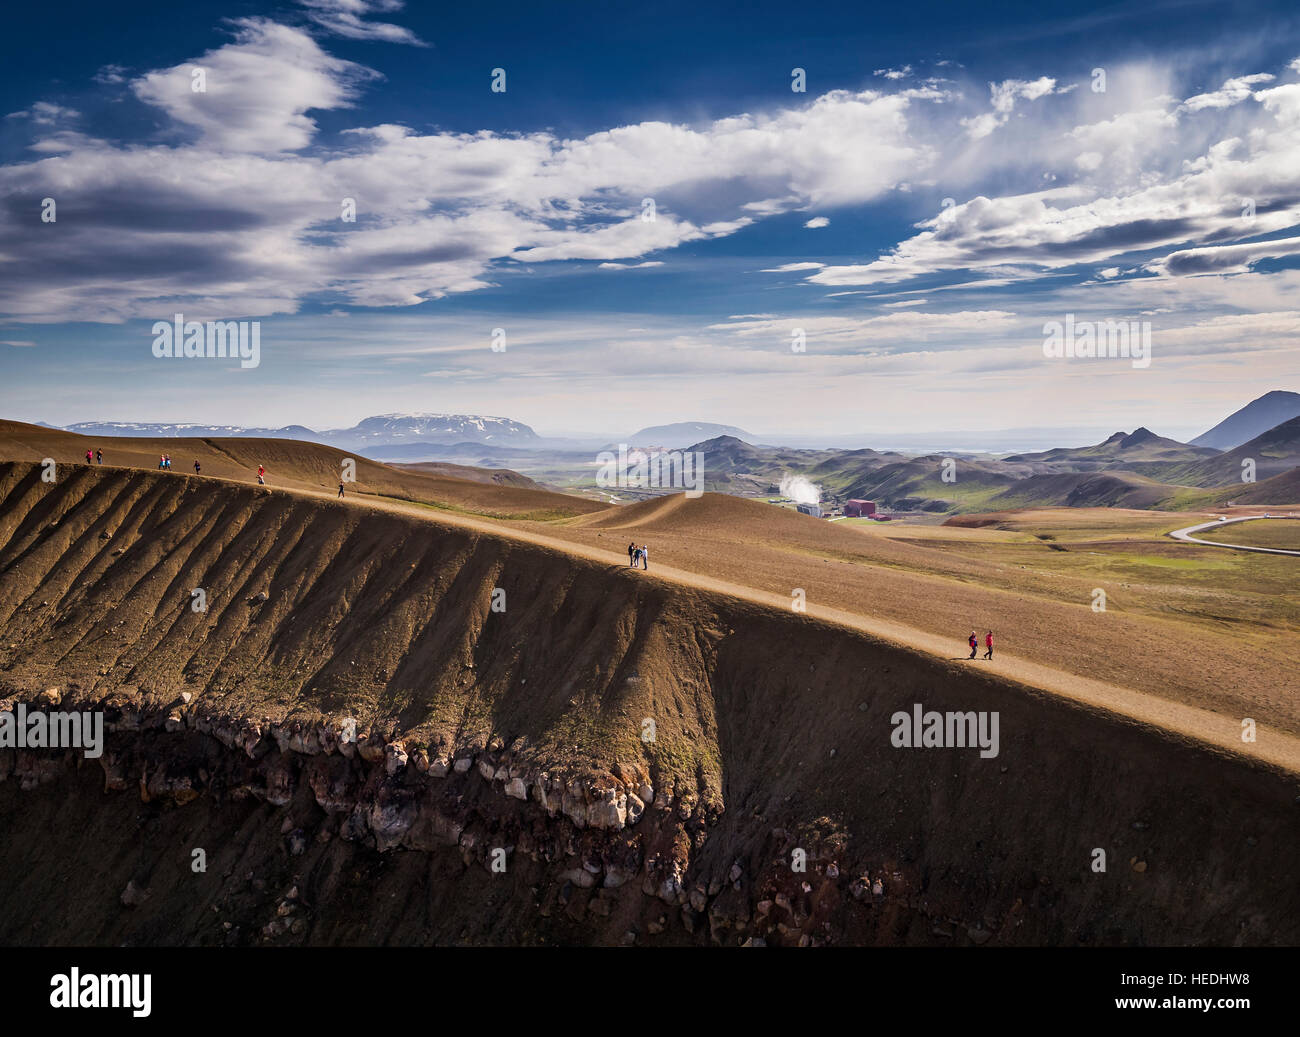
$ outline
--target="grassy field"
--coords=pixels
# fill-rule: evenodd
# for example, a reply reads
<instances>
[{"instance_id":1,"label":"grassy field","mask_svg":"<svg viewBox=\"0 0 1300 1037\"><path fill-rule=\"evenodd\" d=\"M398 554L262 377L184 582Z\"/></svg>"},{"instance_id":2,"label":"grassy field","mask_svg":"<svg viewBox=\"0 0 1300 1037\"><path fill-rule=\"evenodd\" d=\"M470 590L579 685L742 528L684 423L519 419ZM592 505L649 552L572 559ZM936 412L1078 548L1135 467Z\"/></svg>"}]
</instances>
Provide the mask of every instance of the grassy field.
<instances>
[{"instance_id":1,"label":"grassy field","mask_svg":"<svg viewBox=\"0 0 1300 1037\"><path fill-rule=\"evenodd\" d=\"M1128 611L1236 633L1245 623L1258 631L1300 631L1300 595L1296 594L1294 565L1282 557L1226 552L1175 542L1164 535L1186 524L1187 517L1135 510L1045 508L977 516L969 521L989 522L976 528L863 522L839 524L868 536L911 546L934 548L925 568L937 575L975 574L988 585L1065 603L1083 601L1094 587L1104 588L1114 604ZM1235 523L1221 530L1208 530L1219 540L1254 546L1300 547L1300 520Z\"/></svg>"},{"instance_id":2,"label":"grassy field","mask_svg":"<svg viewBox=\"0 0 1300 1037\"><path fill-rule=\"evenodd\" d=\"M1300 550L1300 519L1261 519L1256 521L1233 523L1192 534L1198 538L1221 543L1229 543L1247 546Z\"/></svg>"}]
</instances>

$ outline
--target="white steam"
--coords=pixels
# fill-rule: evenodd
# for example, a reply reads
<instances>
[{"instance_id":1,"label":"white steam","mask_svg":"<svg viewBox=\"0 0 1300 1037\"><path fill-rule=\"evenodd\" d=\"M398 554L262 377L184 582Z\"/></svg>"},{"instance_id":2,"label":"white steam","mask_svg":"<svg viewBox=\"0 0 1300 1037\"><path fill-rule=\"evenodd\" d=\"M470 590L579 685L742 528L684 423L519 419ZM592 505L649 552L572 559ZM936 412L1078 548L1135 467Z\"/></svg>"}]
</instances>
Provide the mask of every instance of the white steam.
<instances>
[{"instance_id":1,"label":"white steam","mask_svg":"<svg viewBox=\"0 0 1300 1037\"><path fill-rule=\"evenodd\" d=\"M800 504L818 504L821 496L820 487L801 475L787 475L782 478L779 488L781 495Z\"/></svg>"}]
</instances>

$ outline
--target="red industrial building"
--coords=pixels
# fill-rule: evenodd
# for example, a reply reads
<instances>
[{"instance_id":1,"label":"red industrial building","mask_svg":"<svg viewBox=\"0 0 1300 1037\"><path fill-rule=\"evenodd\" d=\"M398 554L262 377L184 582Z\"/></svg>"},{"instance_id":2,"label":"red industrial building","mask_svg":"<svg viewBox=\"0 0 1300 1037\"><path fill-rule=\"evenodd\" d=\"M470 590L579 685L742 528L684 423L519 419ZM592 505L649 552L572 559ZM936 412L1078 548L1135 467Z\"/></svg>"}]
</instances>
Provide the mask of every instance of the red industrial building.
<instances>
[{"instance_id":1,"label":"red industrial building","mask_svg":"<svg viewBox=\"0 0 1300 1037\"><path fill-rule=\"evenodd\" d=\"M874 501L855 499L851 499L845 503L842 514L846 517L873 517L876 513L876 505Z\"/></svg>"}]
</instances>

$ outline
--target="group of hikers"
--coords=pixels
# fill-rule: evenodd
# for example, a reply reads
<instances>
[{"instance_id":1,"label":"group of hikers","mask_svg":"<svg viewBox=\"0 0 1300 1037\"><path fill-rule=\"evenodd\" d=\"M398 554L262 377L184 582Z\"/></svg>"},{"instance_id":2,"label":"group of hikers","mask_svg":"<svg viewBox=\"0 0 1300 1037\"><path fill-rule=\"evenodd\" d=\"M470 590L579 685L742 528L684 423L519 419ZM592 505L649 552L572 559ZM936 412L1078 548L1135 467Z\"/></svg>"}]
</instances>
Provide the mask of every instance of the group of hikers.
<instances>
[{"instance_id":1,"label":"group of hikers","mask_svg":"<svg viewBox=\"0 0 1300 1037\"><path fill-rule=\"evenodd\" d=\"M991 660L993 653L993 636L991 631L987 631L984 641L986 648L983 659ZM968 644L970 648L970 652L969 659L975 659L978 646L978 637L973 629L968 637Z\"/></svg>"},{"instance_id":2,"label":"group of hikers","mask_svg":"<svg viewBox=\"0 0 1300 1037\"><path fill-rule=\"evenodd\" d=\"M159 468L163 470L171 470L171 459L170 455L165 454L160 456ZM201 473L201 464L196 458L193 463L193 467L196 475Z\"/></svg>"},{"instance_id":3,"label":"group of hikers","mask_svg":"<svg viewBox=\"0 0 1300 1037\"><path fill-rule=\"evenodd\" d=\"M637 547L634 543L630 543L628 548L629 562L630 567L636 568L639 561L642 565L644 570L648 570L648 546L644 545Z\"/></svg>"},{"instance_id":4,"label":"group of hikers","mask_svg":"<svg viewBox=\"0 0 1300 1037\"><path fill-rule=\"evenodd\" d=\"M159 470L165 470L170 471L172 467L171 458L169 454L162 454L160 458L158 466ZM198 459L194 459L193 466L196 475L201 473L201 465Z\"/></svg>"},{"instance_id":5,"label":"group of hikers","mask_svg":"<svg viewBox=\"0 0 1300 1037\"><path fill-rule=\"evenodd\" d=\"M88 465L95 464L103 466L103 453L102 449L97 448L93 450L87 449L85 459ZM160 454L157 470L169 471L172 469L172 460L169 454ZM265 484L265 467L259 464L258 469L258 484ZM196 475L201 474L201 462L196 458L192 464ZM342 488L340 484L340 496L342 496Z\"/></svg>"}]
</instances>

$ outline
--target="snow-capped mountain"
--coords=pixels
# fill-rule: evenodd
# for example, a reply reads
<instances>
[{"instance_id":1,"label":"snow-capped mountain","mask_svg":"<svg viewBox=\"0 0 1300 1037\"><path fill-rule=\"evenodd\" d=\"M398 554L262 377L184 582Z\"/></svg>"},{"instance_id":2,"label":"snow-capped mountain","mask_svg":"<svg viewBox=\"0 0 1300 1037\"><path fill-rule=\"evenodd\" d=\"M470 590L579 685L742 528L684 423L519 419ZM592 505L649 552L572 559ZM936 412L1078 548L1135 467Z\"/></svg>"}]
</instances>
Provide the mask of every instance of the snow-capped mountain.
<instances>
[{"instance_id":1,"label":"snow-capped mountain","mask_svg":"<svg viewBox=\"0 0 1300 1037\"><path fill-rule=\"evenodd\" d=\"M188 437L256 437L310 440L318 439L320 435L305 426L294 425L277 428L267 428L226 425L210 425L195 423L82 422L65 427L67 431L91 436Z\"/></svg>"},{"instance_id":2,"label":"snow-capped mountain","mask_svg":"<svg viewBox=\"0 0 1300 1037\"><path fill-rule=\"evenodd\" d=\"M492 416L418 413L414 414L395 413L368 417L352 428L322 433L328 442L359 447L369 444L389 445L419 442L445 444L468 442L498 445L507 444L523 445L538 442L539 438L530 427L507 418Z\"/></svg>"},{"instance_id":3,"label":"snow-capped mountain","mask_svg":"<svg viewBox=\"0 0 1300 1037\"><path fill-rule=\"evenodd\" d=\"M543 441L530 427L507 418L493 416L415 413L378 415L366 418L351 428L316 431L301 425L271 428L191 423L83 422L65 427L69 431L91 436L188 437L261 437L312 441L347 449L423 443L445 445L465 443L524 446L541 446Z\"/></svg>"}]
</instances>

